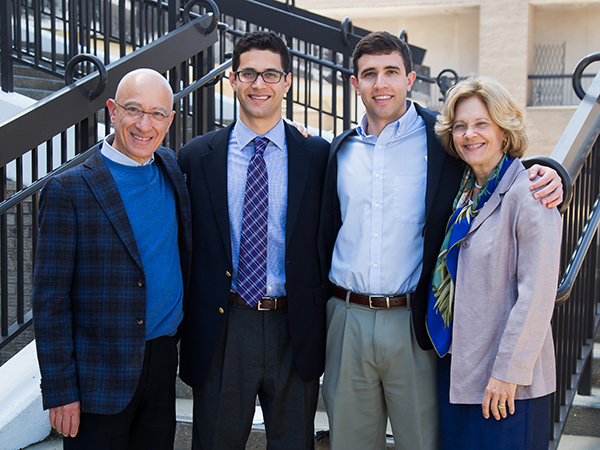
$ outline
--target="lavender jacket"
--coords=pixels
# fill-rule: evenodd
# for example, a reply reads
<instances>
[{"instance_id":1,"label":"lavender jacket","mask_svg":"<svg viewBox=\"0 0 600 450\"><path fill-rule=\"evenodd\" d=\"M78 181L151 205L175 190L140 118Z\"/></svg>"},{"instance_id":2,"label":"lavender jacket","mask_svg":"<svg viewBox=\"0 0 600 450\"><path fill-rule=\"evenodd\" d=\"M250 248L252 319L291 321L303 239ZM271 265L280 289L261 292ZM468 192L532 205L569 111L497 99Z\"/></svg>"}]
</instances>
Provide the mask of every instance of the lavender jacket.
<instances>
[{"instance_id":1,"label":"lavender jacket","mask_svg":"<svg viewBox=\"0 0 600 450\"><path fill-rule=\"evenodd\" d=\"M450 395L450 403L480 404L483 400L484 391L491 376L503 381L518 384L515 399L527 399L547 395L555 390L555 358L550 321L552 317L558 279L562 221L557 209L548 209L532 196L527 172L519 160L515 160L509 167L495 191L474 220L459 252L453 330Z\"/></svg>"}]
</instances>

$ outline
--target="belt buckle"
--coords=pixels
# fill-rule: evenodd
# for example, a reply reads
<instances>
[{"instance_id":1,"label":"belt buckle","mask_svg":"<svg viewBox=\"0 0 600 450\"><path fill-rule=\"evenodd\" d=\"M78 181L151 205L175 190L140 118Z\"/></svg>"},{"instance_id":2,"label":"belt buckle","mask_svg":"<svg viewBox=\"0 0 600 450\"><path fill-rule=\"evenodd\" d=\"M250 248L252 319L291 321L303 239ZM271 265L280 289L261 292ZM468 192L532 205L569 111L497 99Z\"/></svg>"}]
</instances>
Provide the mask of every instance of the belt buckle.
<instances>
[{"instance_id":1,"label":"belt buckle","mask_svg":"<svg viewBox=\"0 0 600 450\"><path fill-rule=\"evenodd\" d=\"M389 309L390 307L390 296L389 296L369 295L369 307L372 309ZM372 301L373 298L378 298L385 299L386 301L386 306L382 306L378 307L379 306L373 306Z\"/></svg>"},{"instance_id":2,"label":"belt buckle","mask_svg":"<svg viewBox=\"0 0 600 450\"><path fill-rule=\"evenodd\" d=\"M268 311L272 309L277 309L277 298L275 297L263 297L258 301L257 308L260 311ZM263 300L267 300L274 301L275 305L275 307L273 308L263 308L262 306L262 302Z\"/></svg>"}]
</instances>

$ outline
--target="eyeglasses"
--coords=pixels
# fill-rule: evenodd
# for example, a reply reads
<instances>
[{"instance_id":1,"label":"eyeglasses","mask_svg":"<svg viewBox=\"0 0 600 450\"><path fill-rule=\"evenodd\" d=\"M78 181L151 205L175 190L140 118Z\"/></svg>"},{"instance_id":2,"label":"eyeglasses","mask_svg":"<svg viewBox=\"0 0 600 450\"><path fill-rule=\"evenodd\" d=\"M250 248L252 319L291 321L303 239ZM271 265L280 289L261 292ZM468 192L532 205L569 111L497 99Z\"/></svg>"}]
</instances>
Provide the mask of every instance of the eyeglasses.
<instances>
[{"instance_id":1,"label":"eyeglasses","mask_svg":"<svg viewBox=\"0 0 600 450\"><path fill-rule=\"evenodd\" d=\"M473 128L476 133L484 133L488 129L491 124L487 122L481 121L471 125L461 123L455 124L451 127L451 134L458 137L464 136L469 128Z\"/></svg>"},{"instance_id":2,"label":"eyeglasses","mask_svg":"<svg viewBox=\"0 0 600 450\"><path fill-rule=\"evenodd\" d=\"M150 120L157 123L161 123L166 120L170 117L170 113L166 114L160 111L156 110L150 111L146 111L136 106L124 106L114 100L116 104L124 110L125 114L133 118L140 119L144 114L148 114Z\"/></svg>"},{"instance_id":3,"label":"eyeglasses","mask_svg":"<svg viewBox=\"0 0 600 450\"><path fill-rule=\"evenodd\" d=\"M240 82L247 83L254 83L260 75L265 83L271 84L275 84L281 81L281 79L286 73L280 71L274 70L269 70L261 72L250 70L240 70L234 72L235 75Z\"/></svg>"}]
</instances>

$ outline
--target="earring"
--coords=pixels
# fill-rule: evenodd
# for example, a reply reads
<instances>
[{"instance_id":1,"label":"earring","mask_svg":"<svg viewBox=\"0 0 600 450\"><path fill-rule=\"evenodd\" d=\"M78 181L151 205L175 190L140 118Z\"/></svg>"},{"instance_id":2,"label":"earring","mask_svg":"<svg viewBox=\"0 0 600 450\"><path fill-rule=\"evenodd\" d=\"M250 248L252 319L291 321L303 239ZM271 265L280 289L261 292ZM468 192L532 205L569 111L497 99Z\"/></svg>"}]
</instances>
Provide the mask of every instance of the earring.
<instances>
[{"instance_id":1,"label":"earring","mask_svg":"<svg viewBox=\"0 0 600 450\"><path fill-rule=\"evenodd\" d=\"M506 137L503 141L503 152L506 153L507 153L507 148L506 148L508 144L508 140Z\"/></svg>"}]
</instances>

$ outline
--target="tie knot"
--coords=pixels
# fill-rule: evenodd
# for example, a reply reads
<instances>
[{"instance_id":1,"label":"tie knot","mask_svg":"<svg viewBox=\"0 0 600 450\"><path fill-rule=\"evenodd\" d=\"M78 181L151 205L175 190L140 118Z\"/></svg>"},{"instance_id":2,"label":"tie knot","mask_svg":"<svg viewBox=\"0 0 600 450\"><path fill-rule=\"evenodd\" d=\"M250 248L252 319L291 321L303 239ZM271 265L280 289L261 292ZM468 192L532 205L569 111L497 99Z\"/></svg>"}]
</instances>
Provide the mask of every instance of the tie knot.
<instances>
[{"instance_id":1,"label":"tie knot","mask_svg":"<svg viewBox=\"0 0 600 450\"><path fill-rule=\"evenodd\" d=\"M269 139L265 137L258 137L254 139L255 153L255 154L262 155L264 152L269 142Z\"/></svg>"}]
</instances>

